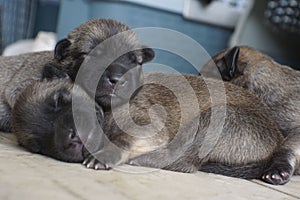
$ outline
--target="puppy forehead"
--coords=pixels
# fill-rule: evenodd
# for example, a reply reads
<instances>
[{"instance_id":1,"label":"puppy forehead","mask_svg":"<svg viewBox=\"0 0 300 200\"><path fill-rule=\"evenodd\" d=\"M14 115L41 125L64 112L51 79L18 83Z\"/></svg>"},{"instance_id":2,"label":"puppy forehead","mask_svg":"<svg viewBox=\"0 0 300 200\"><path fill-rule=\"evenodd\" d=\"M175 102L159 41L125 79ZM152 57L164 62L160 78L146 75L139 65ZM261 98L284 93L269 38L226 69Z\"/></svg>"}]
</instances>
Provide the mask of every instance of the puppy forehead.
<instances>
[{"instance_id":1,"label":"puppy forehead","mask_svg":"<svg viewBox=\"0 0 300 200\"><path fill-rule=\"evenodd\" d=\"M138 48L139 44L138 40L134 32L126 25L114 20L100 19L95 19L87 22L81 25L72 31L67 38L72 42L71 48L75 51L83 52L87 53L89 52L104 41L110 39L104 47L105 48L109 46L119 49L120 47L125 48ZM115 35L117 37L111 37Z\"/></svg>"},{"instance_id":2,"label":"puppy forehead","mask_svg":"<svg viewBox=\"0 0 300 200\"><path fill-rule=\"evenodd\" d=\"M118 21L111 19L94 19L87 21L88 22L82 24L77 28L73 31L76 32L78 32L78 30L82 30L83 32L86 28L87 29L91 31L96 30L96 31L101 29L101 30L105 31L109 30L111 32L117 32L129 30L130 28L126 25Z\"/></svg>"}]
</instances>

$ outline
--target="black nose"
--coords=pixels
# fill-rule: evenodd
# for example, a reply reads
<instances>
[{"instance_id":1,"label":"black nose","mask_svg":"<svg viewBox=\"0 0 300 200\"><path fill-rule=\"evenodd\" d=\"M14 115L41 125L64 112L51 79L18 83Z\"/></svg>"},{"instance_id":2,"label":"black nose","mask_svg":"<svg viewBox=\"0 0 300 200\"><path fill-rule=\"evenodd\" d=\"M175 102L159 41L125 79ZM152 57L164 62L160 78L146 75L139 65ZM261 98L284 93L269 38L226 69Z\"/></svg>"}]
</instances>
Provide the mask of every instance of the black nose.
<instances>
[{"instance_id":1,"label":"black nose","mask_svg":"<svg viewBox=\"0 0 300 200\"><path fill-rule=\"evenodd\" d=\"M110 65L108 69L107 78L108 83L112 86L115 86L117 84L121 86L126 82L124 77L123 77L127 70L121 65L116 63L114 63Z\"/></svg>"},{"instance_id":2,"label":"black nose","mask_svg":"<svg viewBox=\"0 0 300 200\"><path fill-rule=\"evenodd\" d=\"M81 143L81 141L75 130L73 128L69 128L71 129L68 129L68 139L70 143Z\"/></svg>"},{"instance_id":3,"label":"black nose","mask_svg":"<svg viewBox=\"0 0 300 200\"><path fill-rule=\"evenodd\" d=\"M121 79L121 76L123 75L117 74L112 74L108 76L108 80L111 86L112 85L113 86L117 84Z\"/></svg>"}]
</instances>

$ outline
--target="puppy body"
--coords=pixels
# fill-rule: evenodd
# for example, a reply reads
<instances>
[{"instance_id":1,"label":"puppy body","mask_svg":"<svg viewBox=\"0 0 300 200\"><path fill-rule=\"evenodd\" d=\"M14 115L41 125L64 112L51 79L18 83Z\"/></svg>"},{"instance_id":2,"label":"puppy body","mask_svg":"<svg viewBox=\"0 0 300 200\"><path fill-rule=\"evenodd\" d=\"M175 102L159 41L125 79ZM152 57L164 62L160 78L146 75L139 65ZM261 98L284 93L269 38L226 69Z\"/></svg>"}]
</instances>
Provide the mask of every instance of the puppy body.
<instances>
[{"instance_id":1,"label":"puppy body","mask_svg":"<svg viewBox=\"0 0 300 200\"><path fill-rule=\"evenodd\" d=\"M223 79L246 89L261 100L264 104L268 106L272 117L285 137L280 149L275 153L269 169L263 174L263 179L268 182L274 184L283 184L287 182L292 174L299 174L300 154L300 131L299 127L300 115L300 72L289 67L280 64L276 62L269 57L251 48L244 46L226 50L213 57L213 60L220 72ZM204 72L208 71L214 63L208 63L204 68ZM232 72L230 76L228 76L230 71ZM227 55L235 55L236 56L229 56Z\"/></svg>"},{"instance_id":2,"label":"puppy body","mask_svg":"<svg viewBox=\"0 0 300 200\"><path fill-rule=\"evenodd\" d=\"M86 159L84 163L88 168L103 169L108 169L120 164L127 162L134 165L139 165L184 172L194 172L200 169L207 172L213 172L243 178L259 178L265 168L265 163L269 161L278 144L282 139L282 135L268 115L268 110L257 99L240 87L225 83L223 89L223 82L211 79L204 80L200 77L189 75L182 76L167 74L152 73L145 76L146 81L159 80L159 84L146 84L131 98L129 109L132 119L128 118L127 105L116 108L116 114L106 112L104 127L104 131L110 142ZM170 83L181 93L174 93L162 85ZM133 128L132 120L143 128ZM178 95L184 97L184 102L178 101ZM225 88L226 97L221 94ZM189 92L190 88L194 93L195 97ZM152 124L152 128L148 129L148 124ZM207 85L211 86L209 91ZM213 99L211 95L215 95Z\"/></svg>"},{"instance_id":3,"label":"puppy body","mask_svg":"<svg viewBox=\"0 0 300 200\"><path fill-rule=\"evenodd\" d=\"M0 83L1 87L0 94L0 131L11 131L11 110L15 102L16 98L23 89L33 81L41 78L42 69L45 63L52 61L53 53L49 51L44 51L46 52L30 53L21 55L13 56L6 57L0 56L0 68L1 72L0 77Z\"/></svg>"}]
</instances>

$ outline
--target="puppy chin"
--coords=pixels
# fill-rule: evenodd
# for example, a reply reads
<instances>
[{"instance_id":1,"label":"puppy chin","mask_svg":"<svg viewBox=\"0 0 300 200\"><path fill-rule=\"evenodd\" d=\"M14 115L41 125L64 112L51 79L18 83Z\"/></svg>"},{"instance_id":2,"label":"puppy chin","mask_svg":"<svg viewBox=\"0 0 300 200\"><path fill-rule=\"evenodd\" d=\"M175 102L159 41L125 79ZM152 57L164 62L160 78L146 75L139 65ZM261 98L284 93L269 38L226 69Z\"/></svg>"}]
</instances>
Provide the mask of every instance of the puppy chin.
<instances>
[{"instance_id":1,"label":"puppy chin","mask_svg":"<svg viewBox=\"0 0 300 200\"><path fill-rule=\"evenodd\" d=\"M121 96L119 96L114 94L110 94L108 95L104 95L100 97L96 97L96 102L100 105L101 105L104 110L107 111L111 110L112 107L116 107L121 105L128 101L128 99Z\"/></svg>"}]
</instances>

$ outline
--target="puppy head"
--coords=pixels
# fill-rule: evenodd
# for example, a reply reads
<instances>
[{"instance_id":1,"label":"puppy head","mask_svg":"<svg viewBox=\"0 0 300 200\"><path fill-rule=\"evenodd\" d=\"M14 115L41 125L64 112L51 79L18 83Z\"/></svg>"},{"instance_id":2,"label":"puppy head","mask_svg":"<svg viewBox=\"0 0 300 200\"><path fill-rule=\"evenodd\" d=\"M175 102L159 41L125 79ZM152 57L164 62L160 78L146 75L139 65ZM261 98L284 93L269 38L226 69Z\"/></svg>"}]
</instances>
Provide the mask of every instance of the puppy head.
<instances>
[{"instance_id":1,"label":"puppy head","mask_svg":"<svg viewBox=\"0 0 300 200\"><path fill-rule=\"evenodd\" d=\"M136 35L128 26L112 19L93 19L81 25L75 29L64 39L58 42L55 49L55 59L60 63L58 67L70 77L74 81L77 75L79 68L85 59L94 59L94 70L102 70L106 69L99 78L96 94L96 101L106 109L110 109L111 103L111 96L115 96L115 88L118 82L122 82L119 86L118 90L124 89L124 92L120 92L119 94L131 93L142 81L142 72L141 68L142 64L152 60L155 56L154 51L150 48L145 47L140 44ZM90 75L88 74L85 82L83 80L81 86L92 95L94 91L90 91L90 85L95 83L89 83L90 79ZM133 50L122 55L118 55L119 49L126 49ZM108 66L102 66L102 61L109 58L112 58ZM118 101L122 102L128 97L125 95L116 95L120 97ZM117 36L116 39L108 40L113 36ZM95 49L97 51L91 51Z\"/></svg>"},{"instance_id":2,"label":"puppy head","mask_svg":"<svg viewBox=\"0 0 300 200\"><path fill-rule=\"evenodd\" d=\"M232 48L224 50L217 54L205 65L201 71L201 74L205 76L216 77L219 73L224 81L232 81L250 72L259 68L263 67L264 63L272 61L272 59L265 55L249 47L245 46L237 46Z\"/></svg>"},{"instance_id":3,"label":"puppy head","mask_svg":"<svg viewBox=\"0 0 300 200\"><path fill-rule=\"evenodd\" d=\"M55 79L51 81L37 81L25 89L21 94L17 100L13 112L13 128L20 145L32 152L41 154L52 157L56 159L68 162L82 162L84 157L84 145L88 138L96 132L97 123L103 121L103 111L98 107L96 114L98 122L93 121L91 115L94 113L86 103L92 101L84 91L71 83L69 79ZM77 121L76 126L74 120L76 116ZM81 105L72 105L75 103Z\"/></svg>"},{"instance_id":4,"label":"puppy head","mask_svg":"<svg viewBox=\"0 0 300 200\"><path fill-rule=\"evenodd\" d=\"M60 61L65 64L69 64L75 60L81 62L77 62L76 65L77 66L81 64L85 56L91 52L95 47L107 39L120 33L126 32L125 36L118 37L118 41L115 42L118 44L112 44L114 48L120 48L120 45L124 45L129 49L141 49L138 53L140 63L148 62L154 58L154 51L150 48L143 48L139 42L135 34L128 26L117 21L112 19L93 19L82 24L69 33L67 37L59 41L56 45L54 53L56 61Z\"/></svg>"}]
</instances>

